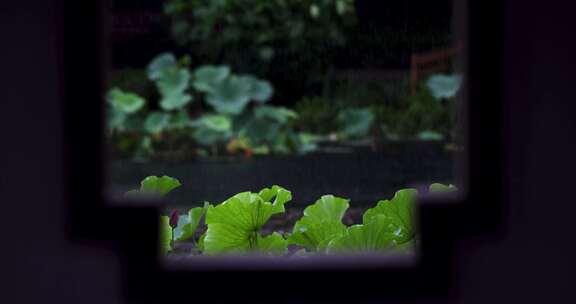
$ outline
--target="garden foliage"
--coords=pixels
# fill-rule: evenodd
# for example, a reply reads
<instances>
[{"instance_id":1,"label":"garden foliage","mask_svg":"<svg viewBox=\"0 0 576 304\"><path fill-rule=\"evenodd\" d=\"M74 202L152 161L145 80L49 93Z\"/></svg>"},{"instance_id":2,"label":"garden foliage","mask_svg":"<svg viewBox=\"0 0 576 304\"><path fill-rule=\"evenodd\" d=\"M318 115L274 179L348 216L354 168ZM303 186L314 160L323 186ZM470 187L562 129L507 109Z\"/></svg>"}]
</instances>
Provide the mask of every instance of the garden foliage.
<instances>
[{"instance_id":1,"label":"garden foliage","mask_svg":"<svg viewBox=\"0 0 576 304\"><path fill-rule=\"evenodd\" d=\"M151 156L162 143L169 143L167 149L175 145L195 143L211 152L216 152L233 139L241 141L243 148L276 152L300 152L305 145L304 137L292 130L289 123L297 117L296 113L284 107L265 105L273 98L274 88L269 82L247 74L233 74L229 66L223 65L218 66L204 65L192 70L188 68L189 58L185 57L178 61L172 53L164 53L155 57L148 66L146 72L147 81L151 82L156 89L156 95L147 99L135 93L114 86L108 93L107 98L109 105L109 121L108 125L112 138L116 139L121 150L132 150L139 157Z\"/></svg>"},{"instance_id":2,"label":"garden foliage","mask_svg":"<svg viewBox=\"0 0 576 304\"><path fill-rule=\"evenodd\" d=\"M195 254L212 255L239 255L250 254L273 255L287 255L289 245L301 248L296 255L366 253L388 250L395 250L401 252L414 247L418 239L418 231L415 219L415 201L418 194L417 189L404 189L397 191L393 198L379 201L374 207L364 211L361 224L347 226L341 221L349 206L349 200L331 195L324 195L313 204L305 208L303 215L295 224L291 233L281 234L276 232L266 235L261 234L261 229L271 217L280 215L285 212L285 206L292 198L292 193L285 188L275 185L257 192L244 192L236 194L219 204L213 205L206 202L204 206L190 209L186 216L174 217L174 210L171 216L161 216L160 248L162 252L167 253L173 250L175 242L189 241L196 245ZM177 180L165 176L161 178L155 177L147 177L141 185L149 184L145 181L153 181L153 190L164 195L181 184ZM429 186L429 192L446 192L457 191L454 186L435 183ZM204 230L203 235L197 235Z\"/></svg>"}]
</instances>

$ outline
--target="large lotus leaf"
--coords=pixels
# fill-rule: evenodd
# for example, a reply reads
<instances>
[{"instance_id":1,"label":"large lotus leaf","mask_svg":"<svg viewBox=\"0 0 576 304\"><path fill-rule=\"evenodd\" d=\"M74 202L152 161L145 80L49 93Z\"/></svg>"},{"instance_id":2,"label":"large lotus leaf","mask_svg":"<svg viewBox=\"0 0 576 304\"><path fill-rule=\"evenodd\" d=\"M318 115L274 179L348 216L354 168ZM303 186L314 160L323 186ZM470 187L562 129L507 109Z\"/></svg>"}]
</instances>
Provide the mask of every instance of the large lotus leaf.
<instances>
[{"instance_id":1,"label":"large lotus leaf","mask_svg":"<svg viewBox=\"0 0 576 304\"><path fill-rule=\"evenodd\" d=\"M242 253L249 251L260 249L259 244L260 237L257 232L268 220L273 214L282 212L278 206L286 203L284 194L273 203L265 201L257 194L249 192L244 192L235 195L224 202L215 207L212 206L208 207L205 221L208 227L203 243L204 249L207 254L224 253ZM277 248L277 242L272 239L266 242L262 242L261 246L266 245L266 248Z\"/></svg>"},{"instance_id":2,"label":"large lotus leaf","mask_svg":"<svg viewBox=\"0 0 576 304\"><path fill-rule=\"evenodd\" d=\"M159 239L161 252L165 254L169 252L173 249L171 244L172 240L172 236L173 230L169 223L170 220L168 216L161 216L160 219L160 226Z\"/></svg>"},{"instance_id":3,"label":"large lotus leaf","mask_svg":"<svg viewBox=\"0 0 576 304\"><path fill-rule=\"evenodd\" d=\"M175 67L177 63L176 59L173 54L169 53L162 53L154 58L149 64L147 68L147 72L149 80L158 80L162 75L165 70Z\"/></svg>"},{"instance_id":4,"label":"large lotus leaf","mask_svg":"<svg viewBox=\"0 0 576 304\"><path fill-rule=\"evenodd\" d=\"M237 254L239 255L248 253L265 254L284 254L287 249L287 242L280 234L276 233L263 237L258 232L247 232L235 229L234 226L223 224L210 224L202 241L203 251L206 255L221 254Z\"/></svg>"},{"instance_id":5,"label":"large lotus leaf","mask_svg":"<svg viewBox=\"0 0 576 304\"><path fill-rule=\"evenodd\" d=\"M232 135L230 131L216 131L203 126L195 129L193 133L193 137L199 144L207 146L214 145L214 144L228 140Z\"/></svg>"},{"instance_id":6,"label":"large lotus leaf","mask_svg":"<svg viewBox=\"0 0 576 304\"><path fill-rule=\"evenodd\" d=\"M208 65L197 68L194 72L194 78L193 85L196 90L207 93L212 91L217 84L227 78L230 74L230 68L227 66L210 66Z\"/></svg>"},{"instance_id":7,"label":"large lotus leaf","mask_svg":"<svg viewBox=\"0 0 576 304\"><path fill-rule=\"evenodd\" d=\"M290 109L284 107L264 106L259 106L254 111L255 117L259 119L269 119L277 122L281 124L287 123L289 119L294 119L298 118L298 114Z\"/></svg>"},{"instance_id":8,"label":"large lotus leaf","mask_svg":"<svg viewBox=\"0 0 576 304\"><path fill-rule=\"evenodd\" d=\"M145 129L148 133L157 134L155 133L160 133L168 126L170 118L170 115L166 113L158 112L151 112L147 117L144 124Z\"/></svg>"},{"instance_id":9,"label":"large lotus leaf","mask_svg":"<svg viewBox=\"0 0 576 304\"><path fill-rule=\"evenodd\" d=\"M248 138L252 146L256 146L264 144L273 141L277 138L280 131L281 126L277 123L269 121L270 120L260 119L253 117L243 127L240 132L241 136Z\"/></svg>"},{"instance_id":10,"label":"large lotus leaf","mask_svg":"<svg viewBox=\"0 0 576 304\"><path fill-rule=\"evenodd\" d=\"M329 241L344 233L347 227L341 222L344 214L349 207L349 201L345 199L332 196L333 195L324 195L312 205L307 207L304 211L304 216L296 222L292 233L288 239L288 243L299 245L307 248L310 250L323 250Z\"/></svg>"},{"instance_id":11,"label":"large lotus leaf","mask_svg":"<svg viewBox=\"0 0 576 304\"><path fill-rule=\"evenodd\" d=\"M263 237L259 235L257 236L257 240L255 248L258 252L267 254L282 255L286 253L288 243L279 233L275 232L270 235Z\"/></svg>"},{"instance_id":12,"label":"large lotus leaf","mask_svg":"<svg viewBox=\"0 0 576 304\"><path fill-rule=\"evenodd\" d=\"M231 129L232 124L229 118L221 115L206 114L202 118L191 123L191 126L195 128L193 135L194 139L199 143L203 145L212 145L226 140L230 138L232 134Z\"/></svg>"},{"instance_id":13,"label":"large lotus leaf","mask_svg":"<svg viewBox=\"0 0 576 304\"><path fill-rule=\"evenodd\" d=\"M272 87L271 83L265 80L261 80L255 77L248 75L237 76L240 78L246 83L250 86L250 99L256 101L260 103L264 103L268 101L272 98L274 91L273 87Z\"/></svg>"},{"instance_id":14,"label":"large lotus leaf","mask_svg":"<svg viewBox=\"0 0 576 304\"><path fill-rule=\"evenodd\" d=\"M208 115L203 115L200 122L204 127L214 131L225 132L231 130L232 124L230 118L224 115L218 115L206 114Z\"/></svg>"},{"instance_id":15,"label":"large lotus leaf","mask_svg":"<svg viewBox=\"0 0 576 304\"><path fill-rule=\"evenodd\" d=\"M444 139L444 135L438 132L430 130L426 130L419 133L418 132L418 137L420 140L427 141L439 141Z\"/></svg>"},{"instance_id":16,"label":"large lotus leaf","mask_svg":"<svg viewBox=\"0 0 576 304\"><path fill-rule=\"evenodd\" d=\"M462 78L460 75L433 75L427 80L426 85L430 90L433 96L437 99L447 98L451 98L455 96L461 86Z\"/></svg>"},{"instance_id":17,"label":"large lotus leaf","mask_svg":"<svg viewBox=\"0 0 576 304\"><path fill-rule=\"evenodd\" d=\"M361 253L374 252L389 249L396 246L397 231L397 227L389 222L387 216L379 214L371 218L370 221L361 225L356 225L349 227L343 235L334 239L327 245L327 253L346 253L363 252Z\"/></svg>"},{"instance_id":18,"label":"large lotus leaf","mask_svg":"<svg viewBox=\"0 0 576 304\"><path fill-rule=\"evenodd\" d=\"M161 100L160 102L160 106L165 110L169 111L182 108L186 105L193 100L191 95L187 94L175 94L171 95L164 95Z\"/></svg>"},{"instance_id":19,"label":"large lotus leaf","mask_svg":"<svg viewBox=\"0 0 576 304\"><path fill-rule=\"evenodd\" d=\"M329 242L333 239L345 233L347 227L339 220L324 220L317 223L307 222L309 223L297 223L292 233L288 238L288 243L298 245L306 248L312 251L319 251L324 250Z\"/></svg>"},{"instance_id":20,"label":"large lotus leaf","mask_svg":"<svg viewBox=\"0 0 576 304\"><path fill-rule=\"evenodd\" d=\"M176 94L177 93L182 93L188 88L190 79L190 73L187 69L183 69L175 67L164 70L160 77L157 81L157 85L160 92L163 96Z\"/></svg>"},{"instance_id":21,"label":"large lotus leaf","mask_svg":"<svg viewBox=\"0 0 576 304\"><path fill-rule=\"evenodd\" d=\"M158 177L156 176L149 176L141 181L141 186L139 191L149 193L154 193L162 195L165 195L174 189L180 186L181 184L178 179L167 176Z\"/></svg>"},{"instance_id":22,"label":"large lotus leaf","mask_svg":"<svg viewBox=\"0 0 576 304\"><path fill-rule=\"evenodd\" d=\"M273 207L272 214L281 213L285 212L284 204L292 199L292 195L290 191L284 188L277 185L275 185L270 188L265 188L260 191L259 195L263 201L272 203ZM274 201L271 200L274 199Z\"/></svg>"},{"instance_id":23,"label":"large lotus leaf","mask_svg":"<svg viewBox=\"0 0 576 304\"><path fill-rule=\"evenodd\" d=\"M258 194L249 192L243 192L233 196L215 207L209 207L207 211L206 220L206 224L223 223L236 227L237 229L249 232L260 229L268 220L273 214L281 212L278 207L272 203L264 201ZM285 202L279 203L284 204Z\"/></svg>"},{"instance_id":24,"label":"large lotus leaf","mask_svg":"<svg viewBox=\"0 0 576 304\"><path fill-rule=\"evenodd\" d=\"M364 109L361 108L357 109L350 109L344 110L340 112L337 118L338 123L340 127L340 132L348 137L363 137L367 135L371 127L374 120L374 115L370 109Z\"/></svg>"},{"instance_id":25,"label":"large lotus leaf","mask_svg":"<svg viewBox=\"0 0 576 304\"><path fill-rule=\"evenodd\" d=\"M188 213L188 216L184 216L180 217L178 225L174 231L175 240L180 241L189 240L187 239L193 238L200 223L202 217L206 211L206 207L197 207L195 208L191 208Z\"/></svg>"},{"instance_id":26,"label":"large lotus leaf","mask_svg":"<svg viewBox=\"0 0 576 304\"><path fill-rule=\"evenodd\" d=\"M133 93L125 92L117 88L113 88L115 89L110 90L107 97L108 102L118 111L128 114L134 113L140 110L144 106L145 102L143 98L138 95Z\"/></svg>"},{"instance_id":27,"label":"large lotus leaf","mask_svg":"<svg viewBox=\"0 0 576 304\"><path fill-rule=\"evenodd\" d=\"M213 85L212 90L209 91L206 96L206 102L213 107L218 112L224 114L230 114L234 115L239 114L243 111L245 107L250 100L251 96L251 84L244 78L233 76L231 76Z\"/></svg>"},{"instance_id":28,"label":"large lotus leaf","mask_svg":"<svg viewBox=\"0 0 576 304\"><path fill-rule=\"evenodd\" d=\"M332 195L324 195L312 205L305 208L304 212L304 216L302 220L311 220L316 222L324 220L341 220L349 206L349 200L347 199L336 197Z\"/></svg>"},{"instance_id":29,"label":"large lotus leaf","mask_svg":"<svg viewBox=\"0 0 576 304\"><path fill-rule=\"evenodd\" d=\"M395 239L399 244L411 240L416 232L415 229L414 216L415 200L417 193L417 189L404 189L396 192L395 196L390 200L385 200L379 201L375 207L367 210L363 216L363 223L369 223L373 217L381 215L384 216L388 224L396 227L397 233Z\"/></svg>"},{"instance_id":30,"label":"large lotus leaf","mask_svg":"<svg viewBox=\"0 0 576 304\"><path fill-rule=\"evenodd\" d=\"M213 224L208 229L202 241L203 250L205 254L209 255L218 254L244 254L248 253L263 254L271 254L280 255L286 253L287 249L287 241L279 234L275 232L272 234L264 237L255 232L250 233L246 233L233 229L233 226L222 224Z\"/></svg>"},{"instance_id":31,"label":"large lotus leaf","mask_svg":"<svg viewBox=\"0 0 576 304\"><path fill-rule=\"evenodd\" d=\"M190 78L189 70L176 68L165 69L157 81L157 86L162 97L159 105L165 110L172 110L182 108L192 100L192 96L184 92L188 89Z\"/></svg>"},{"instance_id":32,"label":"large lotus leaf","mask_svg":"<svg viewBox=\"0 0 576 304\"><path fill-rule=\"evenodd\" d=\"M257 235L253 232L249 232L238 229L232 225L220 223L209 224L203 241L203 250L206 255L227 253L236 254L242 254L246 252L250 249L251 244L250 240Z\"/></svg>"}]
</instances>

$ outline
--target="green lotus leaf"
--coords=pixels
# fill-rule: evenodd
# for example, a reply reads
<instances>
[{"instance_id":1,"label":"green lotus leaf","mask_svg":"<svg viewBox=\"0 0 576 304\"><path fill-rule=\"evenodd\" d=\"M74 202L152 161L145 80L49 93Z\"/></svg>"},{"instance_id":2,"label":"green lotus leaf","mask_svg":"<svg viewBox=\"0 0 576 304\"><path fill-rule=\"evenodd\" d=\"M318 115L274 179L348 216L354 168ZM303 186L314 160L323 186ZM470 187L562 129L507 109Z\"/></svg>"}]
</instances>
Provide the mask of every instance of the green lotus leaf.
<instances>
[{"instance_id":1,"label":"green lotus leaf","mask_svg":"<svg viewBox=\"0 0 576 304\"><path fill-rule=\"evenodd\" d=\"M259 119L253 116L242 128L239 134L249 139L251 145L256 146L262 145L273 141L277 138L280 131L280 124L263 119Z\"/></svg>"},{"instance_id":2,"label":"green lotus leaf","mask_svg":"<svg viewBox=\"0 0 576 304\"><path fill-rule=\"evenodd\" d=\"M251 84L244 78L232 76L214 84L211 90L206 94L206 102L215 109L218 113L235 115L241 113L250 100L251 96Z\"/></svg>"},{"instance_id":3,"label":"green lotus leaf","mask_svg":"<svg viewBox=\"0 0 576 304\"><path fill-rule=\"evenodd\" d=\"M412 239L416 232L414 220L414 210L415 200L417 193L417 189L404 189L396 192L394 196L391 200L382 200L374 207L366 211L363 216L363 223L369 223L373 217L381 215L384 216L388 224L392 225L396 230L396 234L395 241L399 244L406 242Z\"/></svg>"},{"instance_id":4,"label":"green lotus leaf","mask_svg":"<svg viewBox=\"0 0 576 304\"><path fill-rule=\"evenodd\" d=\"M255 232L248 233L235 229L233 226L224 224L212 224L209 227L203 240L203 250L206 255L223 254L243 255L248 253L259 254L274 254L278 255L286 253L287 248L287 242L280 234L276 233L263 237L259 233Z\"/></svg>"},{"instance_id":5,"label":"green lotus leaf","mask_svg":"<svg viewBox=\"0 0 576 304\"><path fill-rule=\"evenodd\" d=\"M192 122L190 125L195 128L193 135L194 139L199 143L203 145L212 145L216 143L224 141L230 138L232 134L231 130L232 126L232 122L228 117L223 115L206 114L200 119Z\"/></svg>"},{"instance_id":6,"label":"green lotus leaf","mask_svg":"<svg viewBox=\"0 0 576 304\"><path fill-rule=\"evenodd\" d=\"M257 240L256 247L257 250L263 253L267 253L277 255L284 255L287 251L287 242L279 233L275 232L271 234L263 237L259 235Z\"/></svg>"},{"instance_id":7,"label":"green lotus leaf","mask_svg":"<svg viewBox=\"0 0 576 304\"><path fill-rule=\"evenodd\" d=\"M283 124L287 123L289 119L294 119L298 118L298 114L296 112L284 107L265 106L262 106L255 108L254 113L256 118L261 119L269 119L277 122Z\"/></svg>"},{"instance_id":8,"label":"green lotus leaf","mask_svg":"<svg viewBox=\"0 0 576 304\"><path fill-rule=\"evenodd\" d=\"M164 53L155 57L150 63L147 68L147 72L149 80L157 80L162 77L163 72L168 69L175 67L177 63L176 59L173 54L169 53Z\"/></svg>"},{"instance_id":9,"label":"green lotus leaf","mask_svg":"<svg viewBox=\"0 0 576 304\"><path fill-rule=\"evenodd\" d=\"M238 76L250 86L250 99L256 101L260 103L265 103L271 99L274 93L274 89L270 82L265 80L261 80L253 76L248 75Z\"/></svg>"},{"instance_id":10,"label":"green lotus leaf","mask_svg":"<svg viewBox=\"0 0 576 304\"><path fill-rule=\"evenodd\" d=\"M115 89L110 90L107 96L108 102L113 106L115 110L128 114L134 113L140 110L144 106L145 102L143 98L138 95L133 93L125 92L117 88L113 88Z\"/></svg>"},{"instance_id":11,"label":"green lotus leaf","mask_svg":"<svg viewBox=\"0 0 576 304\"><path fill-rule=\"evenodd\" d=\"M192 96L184 92L188 89L190 78L190 73L185 69L173 68L165 69L156 83L162 97L159 105L165 110L172 110L182 108L192 100Z\"/></svg>"},{"instance_id":12,"label":"green lotus leaf","mask_svg":"<svg viewBox=\"0 0 576 304\"><path fill-rule=\"evenodd\" d=\"M141 183L140 192L152 193L156 193L161 195L165 195L174 189L180 186L181 184L178 179L167 176L158 177L156 176L149 176L142 180Z\"/></svg>"},{"instance_id":13,"label":"green lotus leaf","mask_svg":"<svg viewBox=\"0 0 576 304\"><path fill-rule=\"evenodd\" d=\"M149 133L154 134L160 133L169 125L170 115L166 113L158 112L151 112L147 117L145 121L144 126L145 130Z\"/></svg>"},{"instance_id":14,"label":"green lotus leaf","mask_svg":"<svg viewBox=\"0 0 576 304\"><path fill-rule=\"evenodd\" d=\"M173 234L172 228L169 224L170 220L168 216L161 216L160 219L160 229L159 236L160 248L161 252L165 254L171 251L172 249L172 244L171 246L172 238L172 232Z\"/></svg>"},{"instance_id":15,"label":"green lotus leaf","mask_svg":"<svg viewBox=\"0 0 576 304\"><path fill-rule=\"evenodd\" d=\"M244 192L237 194L215 207L212 206L208 207L205 221L208 227L203 243L205 254L238 253L245 253L257 250L266 250L276 251L279 247L280 243L276 236L271 239L263 238L258 234L258 230L264 225L273 214L279 213L283 212L283 208L278 207L287 203L285 192L273 187L272 189L277 189L276 199L274 203L264 201L259 194L248 192ZM268 199L271 199L269 192L274 190L269 189L266 193Z\"/></svg>"},{"instance_id":16,"label":"green lotus leaf","mask_svg":"<svg viewBox=\"0 0 576 304\"><path fill-rule=\"evenodd\" d=\"M454 185L450 184L451 185L446 185L438 183L434 183L429 186L429 191L432 192L454 192L458 190Z\"/></svg>"},{"instance_id":17,"label":"green lotus leaf","mask_svg":"<svg viewBox=\"0 0 576 304\"><path fill-rule=\"evenodd\" d=\"M348 137L362 137L367 136L370 129L374 120L374 115L370 109L364 109L361 108L357 109L350 109L344 110L338 114L337 121L340 127L340 132L344 135Z\"/></svg>"},{"instance_id":18,"label":"green lotus leaf","mask_svg":"<svg viewBox=\"0 0 576 304\"><path fill-rule=\"evenodd\" d=\"M193 87L198 91L207 93L213 91L214 87L219 83L226 79L230 74L230 68L227 66L211 66L208 65L197 68L194 72L194 76Z\"/></svg>"},{"instance_id":19,"label":"green lotus leaf","mask_svg":"<svg viewBox=\"0 0 576 304\"><path fill-rule=\"evenodd\" d=\"M243 192L233 196L215 207L209 207L207 211L206 220L206 224L224 223L235 227L240 230L248 232L254 231L260 229L268 220L273 214L281 212L278 207L269 202L264 201L258 194L247 192Z\"/></svg>"},{"instance_id":20,"label":"green lotus leaf","mask_svg":"<svg viewBox=\"0 0 576 304\"><path fill-rule=\"evenodd\" d=\"M304 212L304 216L303 220L311 220L317 222L328 219L341 220L349 206L349 200L347 199L336 197L332 195L324 195L312 205L305 208Z\"/></svg>"},{"instance_id":21,"label":"green lotus leaf","mask_svg":"<svg viewBox=\"0 0 576 304\"><path fill-rule=\"evenodd\" d=\"M195 207L197 208L192 208L188 211L188 215L180 217L178 225L174 231L175 240L180 241L184 241L193 238L200 223L202 217L206 211L206 207Z\"/></svg>"},{"instance_id":22,"label":"green lotus leaf","mask_svg":"<svg viewBox=\"0 0 576 304\"><path fill-rule=\"evenodd\" d=\"M160 105L163 109L168 111L182 108L194 99L191 96L187 94L174 94L172 95L164 95L160 101Z\"/></svg>"},{"instance_id":23,"label":"green lotus leaf","mask_svg":"<svg viewBox=\"0 0 576 304\"><path fill-rule=\"evenodd\" d=\"M207 128L211 130L223 132L231 130L232 124L232 123L229 117L222 115L217 115L207 114L202 116L201 121L202 125Z\"/></svg>"},{"instance_id":24,"label":"green lotus leaf","mask_svg":"<svg viewBox=\"0 0 576 304\"><path fill-rule=\"evenodd\" d=\"M429 130L427 130L419 133L418 136L419 139L425 141L439 141L444 139L444 135L438 132Z\"/></svg>"},{"instance_id":25,"label":"green lotus leaf","mask_svg":"<svg viewBox=\"0 0 576 304\"><path fill-rule=\"evenodd\" d=\"M307 207L304 211L304 216L296 222L292 233L288 238L288 243L302 246L310 250L323 250L331 240L338 236L343 234L346 230L346 226L342 223L342 219L346 211L349 207L349 200L332 196L331 194L323 196L312 205Z\"/></svg>"},{"instance_id":26,"label":"green lotus leaf","mask_svg":"<svg viewBox=\"0 0 576 304\"><path fill-rule=\"evenodd\" d=\"M390 223L389 218L385 215L379 214L370 218L368 222L361 225L354 225L348 228L344 234L330 241L327 247L327 252L331 254L336 253L354 253L363 252L361 253L375 252L392 248L396 246L396 240L397 228L394 224Z\"/></svg>"},{"instance_id":27,"label":"green lotus leaf","mask_svg":"<svg viewBox=\"0 0 576 304\"><path fill-rule=\"evenodd\" d=\"M284 188L277 185L275 185L270 188L265 188L260 191L259 194L263 201L267 202L271 202L273 207L273 214L279 213L283 213L285 211L284 204L292 199L292 195L290 191ZM274 199L274 201L271 200Z\"/></svg>"},{"instance_id":28,"label":"green lotus leaf","mask_svg":"<svg viewBox=\"0 0 576 304\"><path fill-rule=\"evenodd\" d=\"M199 128L193 131L193 137L198 143L202 145L209 146L228 140L231 136L231 132L226 132L216 131L206 128Z\"/></svg>"},{"instance_id":29,"label":"green lotus leaf","mask_svg":"<svg viewBox=\"0 0 576 304\"><path fill-rule=\"evenodd\" d=\"M323 251L331 240L345 233L346 227L341 221L333 220L325 220L318 223L297 223L292 233L288 238L288 243L298 245L303 247L310 251Z\"/></svg>"},{"instance_id":30,"label":"green lotus leaf","mask_svg":"<svg viewBox=\"0 0 576 304\"><path fill-rule=\"evenodd\" d=\"M459 89L461 85L462 81L462 77L459 75L440 75L434 75L429 78L426 83L427 86L430 90L433 96L437 99L447 98L451 98L455 96Z\"/></svg>"},{"instance_id":31,"label":"green lotus leaf","mask_svg":"<svg viewBox=\"0 0 576 304\"><path fill-rule=\"evenodd\" d=\"M235 226L221 223L214 223L209 225L203 242L204 253L208 255L219 254L246 254L252 247L256 246L250 241L256 236L256 232L247 232L236 228Z\"/></svg>"},{"instance_id":32,"label":"green lotus leaf","mask_svg":"<svg viewBox=\"0 0 576 304\"><path fill-rule=\"evenodd\" d=\"M188 88L190 79L190 74L188 70L175 67L164 70L160 77L157 81L157 85L160 92L163 96L178 94L182 93Z\"/></svg>"}]
</instances>

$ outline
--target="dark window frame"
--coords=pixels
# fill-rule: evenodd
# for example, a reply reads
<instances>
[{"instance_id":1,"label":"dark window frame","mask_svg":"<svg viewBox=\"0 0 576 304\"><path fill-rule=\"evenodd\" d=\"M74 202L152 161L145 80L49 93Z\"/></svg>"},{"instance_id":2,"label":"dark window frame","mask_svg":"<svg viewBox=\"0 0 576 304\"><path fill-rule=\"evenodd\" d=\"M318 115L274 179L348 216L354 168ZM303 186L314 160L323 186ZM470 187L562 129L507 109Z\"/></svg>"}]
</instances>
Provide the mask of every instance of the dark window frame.
<instances>
[{"instance_id":1,"label":"dark window frame","mask_svg":"<svg viewBox=\"0 0 576 304\"><path fill-rule=\"evenodd\" d=\"M193 290L220 295L222 300L243 295L255 301L283 297L299 297L300 293L305 293L309 299L338 300L357 300L365 297L426 296L439 296L448 294L453 283L452 264L455 244L460 238L497 232L503 214L505 181L503 155L505 142L505 104L502 98L503 83L502 70L505 1L470 1L466 10L467 28L464 51L468 59L465 85L468 141L464 157L467 161L465 181L468 186L465 196L455 200L441 199L422 199L419 216L422 238L419 260L414 267L400 267L391 260L387 262L381 258L374 258L371 268L344 268L335 261L326 261L325 267L295 268L288 270L271 270L257 262L244 265L253 269L189 269L169 270L159 263L156 239L158 218L161 210L156 204L132 206L117 204L107 204L104 134L104 109L101 94L104 88L107 57L104 25L108 24L105 1L88 0L84 1L62 0L62 11L59 37L62 72L65 138L65 190L68 209L66 226L72 241L117 248L122 258L124 291L128 297L141 300L161 299L166 301L192 297L185 290ZM339 286L345 284L346 292L328 291L322 294L314 293L317 286ZM245 291L257 289L259 297ZM280 294L276 294L279 287L288 287Z\"/></svg>"}]
</instances>

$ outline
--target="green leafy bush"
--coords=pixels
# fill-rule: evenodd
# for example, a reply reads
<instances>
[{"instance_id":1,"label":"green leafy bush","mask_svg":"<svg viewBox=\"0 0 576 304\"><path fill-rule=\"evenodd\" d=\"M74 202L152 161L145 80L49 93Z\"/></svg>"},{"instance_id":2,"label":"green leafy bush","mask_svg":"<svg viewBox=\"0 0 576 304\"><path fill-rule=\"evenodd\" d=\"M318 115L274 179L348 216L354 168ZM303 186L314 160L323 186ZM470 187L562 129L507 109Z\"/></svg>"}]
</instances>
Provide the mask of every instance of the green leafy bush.
<instances>
[{"instance_id":1,"label":"green leafy bush","mask_svg":"<svg viewBox=\"0 0 576 304\"><path fill-rule=\"evenodd\" d=\"M367 108L352 108L341 111L338 115L337 120L339 127L340 132L344 138L360 138L365 137L368 135L371 128L374 120L374 116L371 110Z\"/></svg>"},{"instance_id":2,"label":"green leafy bush","mask_svg":"<svg viewBox=\"0 0 576 304\"><path fill-rule=\"evenodd\" d=\"M292 192L276 185L257 192L245 192L239 193L216 205L205 203L203 207L191 208L183 218L163 215L160 220L160 248L163 253L173 252L176 242L189 241L195 245L195 254L212 255L233 255L255 254L287 256L289 244L301 248L295 255L364 253L388 250L403 252L414 248L418 239L418 230L415 220L415 200L418 194L416 189L404 189L397 191L392 199L379 201L376 206L365 211L362 217L362 224L347 226L341 221L349 206L349 200L331 195L324 195L313 204L305 208L303 216L295 224L291 232L285 235L275 232L264 236L261 230L271 217L285 213L285 206L292 198ZM180 186L180 182L172 178L151 176L142 181L141 190L163 195ZM429 192L452 192L457 190L454 186L435 183L429 186ZM198 232L205 230L204 234L198 236ZM199 229L204 223L205 229Z\"/></svg>"},{"instance_id":3,"label":"green leafy bush","mask_svg":"<svg viewBox=\"0 0 576 304\"><path fill-rule=\"evenodd\" d=\"M338 127L336 119L340 110L341 105L327 98L319 96L306 96L295 103L294 109L298 114L297 126L302 130L312 133L319 134L328 134L334 132Z\"/></svg>"},{"instance_id":4,"label":"green leafy bush","mask_svg":"<svg viewBox=\"0 0 576 304\"><path fill-rule=\"evenodd\" d=\"M250 75L234 75L228 66L201 66L191 71L187 66L188 59L184 58L178 61L172 53L164 53L157 56L151 61L146 70L146 78L156 87L157 95L156 104L135 93L112 87L107 96L109 106L109 128L112 139L120 149L134 151L135 155L141 157L150 156L162 143L170 149L177 143L191 142L210 149L215 153L219 152L217 148L235 137L247 137L250 147L265 146L268 151L277 152L301 151L300 135L291 130L289 120L296 118L296 113L285 108L265 105L273 96L274 88L269 82ZM248 110L249 102L255 105ZM184 147L189 148L190 143Z\"/></svg>"},{"instance_id":5,"label":"green leafy bush","mask_svg":"<svg viewBox=\"0 0 576 304\"><path fill-rule=\"evenodd\" d=\"M414 95L409 95L407 83L401 79L386 81L359 81L351 79L344 79L336 81L332 84L332 91L326 97L305 97L296 103L295 109L299 116L297 126L303 131L321 134L338 134L340 139L363 138L370 136L382 136L389 140L408 139L431 140L440 140L451 139L455 121L455 96L461 84L461 76L455 75L434 75L422 84Z\"/></svg>"},{"instance_id":6,"label":"green leafy bush","mask_svg":"<svg viewBox=\"0 0 576 304\"><path fill-rule=\"evenodd\" d=\"M371 109L375 114L377 123L379 124L385 137L392 139L403 138L413 138L425 140L430 140L445 139L449 137L452 130L452 122L451 113L453 105L451 102L446 103L435 98L426 86L421 86L419 90L413 95L408 95L398 99L396 102L390 103L372 104Z\"/></svg>"}]
</instances>

